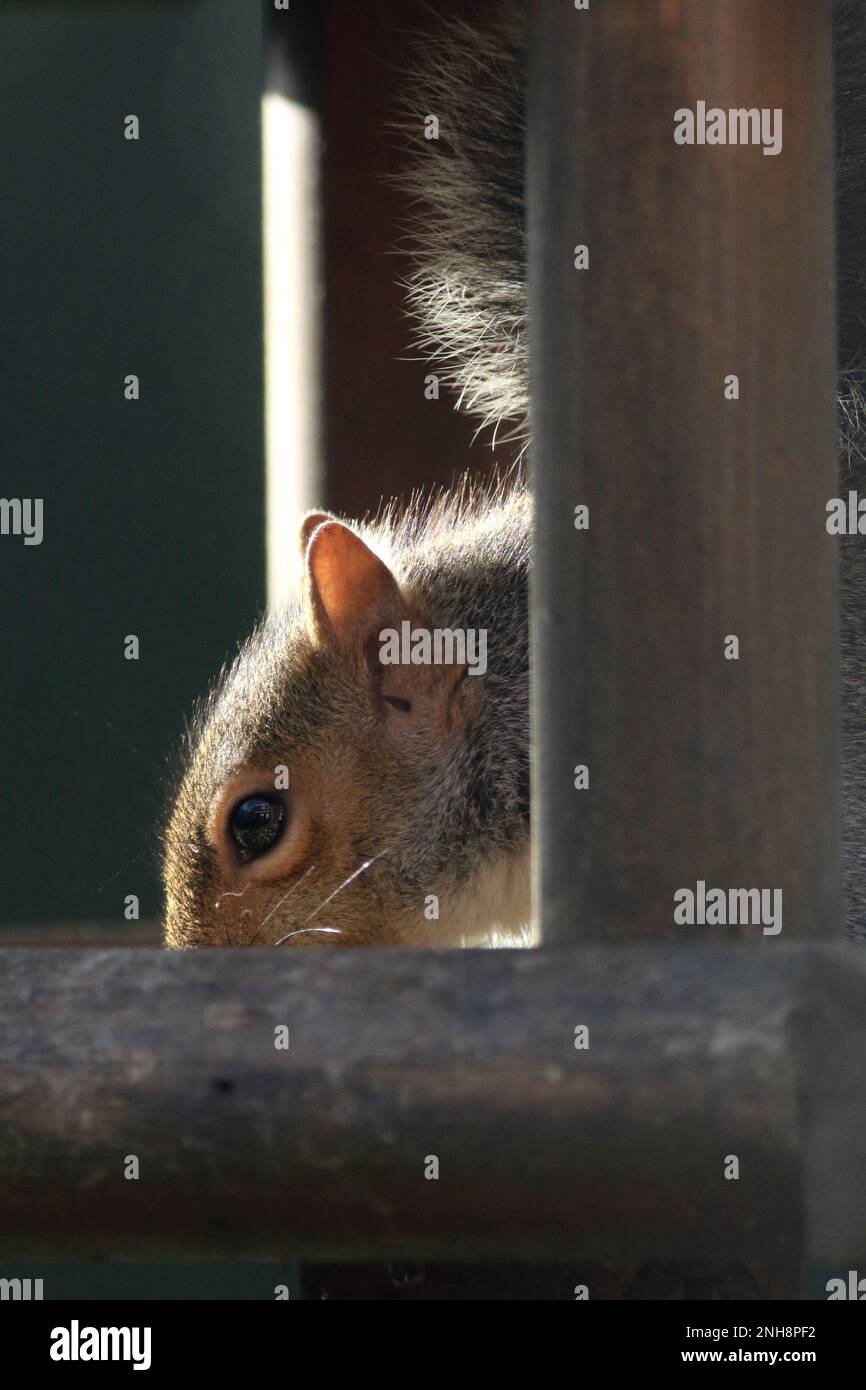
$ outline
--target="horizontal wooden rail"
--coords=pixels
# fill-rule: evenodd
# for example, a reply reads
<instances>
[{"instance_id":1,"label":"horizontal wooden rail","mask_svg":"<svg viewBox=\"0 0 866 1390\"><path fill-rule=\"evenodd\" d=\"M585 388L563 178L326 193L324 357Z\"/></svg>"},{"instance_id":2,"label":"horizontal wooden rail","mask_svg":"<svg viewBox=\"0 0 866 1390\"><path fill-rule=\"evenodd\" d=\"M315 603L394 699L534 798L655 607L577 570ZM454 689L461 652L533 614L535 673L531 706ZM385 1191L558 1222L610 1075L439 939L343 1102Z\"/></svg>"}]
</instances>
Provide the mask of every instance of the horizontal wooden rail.
<instances>
[{"instance_id":1,"label":"horizontal wooden rail","mask_svg":"<svg viewBox=\"0 0 866 1390\"><path fill-rule=\"evenodd\" d=\"M4 951L0 960L0 1257L195 1255L597 1260L634 1265L659 1257L743 1261L764 1291L797 1296L805 1222L813 1258L843 1266L866 1251L866 1205L860 1201L866 1149L866 960L854 947L773 942L763 948L665 945L477 953L321 952ZM729 1155L739 1158L739 1179L724 1178ZM280 1028L289 1029L288 1051L274 1046ZM139 1178L123 1176L135 1156Z\"/></svg>"},{"instance_id":2,"label":"horizontal wooden rail","mask_svg":"<svg viewBox=\"0 0 866 1390\"><path fill-rule=\"evenodd\" d=\"M65 922L43 922L0 925L0 949L11 947L44 948L49 947L106 948L133 948L162 946L163 926L156 918L130 922L116 918Z\"/></svg>"}]
</instances>

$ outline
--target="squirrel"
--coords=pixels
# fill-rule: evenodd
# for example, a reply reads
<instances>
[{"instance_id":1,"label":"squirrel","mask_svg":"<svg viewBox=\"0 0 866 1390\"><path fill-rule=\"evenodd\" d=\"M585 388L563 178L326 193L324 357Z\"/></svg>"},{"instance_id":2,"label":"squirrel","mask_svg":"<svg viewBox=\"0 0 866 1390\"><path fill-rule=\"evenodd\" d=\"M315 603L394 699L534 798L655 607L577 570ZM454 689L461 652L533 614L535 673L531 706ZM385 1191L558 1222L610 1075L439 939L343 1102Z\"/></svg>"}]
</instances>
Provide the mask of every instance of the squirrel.
<instances>
[{"instance_id":1,"label":"squirrel","mask_svg":"<svg viewBox=\"0 0 866 1390\"><path fill-rule=\"evenodd\" d=\"M468 483L461 492L402 513L387 511L372 527L351 526L324 513L312 513L302 523L300 541L305 570L303 598L294 606L265 620L199 713L190 737L188 762L166 834L167 943L172 946L251 945L484 945L493 927L518 944L527 934L529 907L529 804L528 581L531 519L529 493L522 487L475 491ZM478 680L458 664L382 664L378 639L385 630L402 633L404 622L414 631L486 631L487 672Z\"/></svg>"},{"instance_id":2,"label":"squirrel","mask_svg":"<svg viewBox=\"0 0 866 1390\"><path fill-rule=\"evenodd\" d=\"M198 710L187 735L182 774L164 835L165 937L167 946L426 946L531 945L528 583L531 557L532 499L519 471L488 488L470 482L402 511L393 503L371 522L357 523L320 511L309 514L299 528L304 590L296 603L263 621ZM451 19L419 44L418 69L399 122L415 155L403 186L428 212L415 232L407 301L418 325L418 342L464 407L524 450L530 446L524 211L525 82L521 7L509 0L488 29ZM841 457L843 486L866 485L866 453L858 442L864 403L860 362L866 280L860 244L866 219L866 18L859 0L835 0L834 21L836 75ZM860 651L866 650L866 572L857 536L841 542L844 849L849 931L866 937L866 688ZM486 633L487 672L477 680L466 663L385 663L381 643L384 633ZM424 115L439 112L439 139L424 139Z\"/></svg>"}]
</instances>

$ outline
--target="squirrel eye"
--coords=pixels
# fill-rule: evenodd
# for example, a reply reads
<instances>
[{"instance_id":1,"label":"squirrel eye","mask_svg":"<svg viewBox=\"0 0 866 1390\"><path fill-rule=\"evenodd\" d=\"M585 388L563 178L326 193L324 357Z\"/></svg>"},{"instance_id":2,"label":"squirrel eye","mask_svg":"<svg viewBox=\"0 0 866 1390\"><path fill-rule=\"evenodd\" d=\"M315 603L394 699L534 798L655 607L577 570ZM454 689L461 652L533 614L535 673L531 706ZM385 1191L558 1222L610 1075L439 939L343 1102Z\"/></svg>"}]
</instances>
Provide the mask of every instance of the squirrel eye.
<instances>
[{"instance_id":1,"label":"squirrel eye","mask_svg":"<svg viewBox=\"0 0 866 1390\"><path fill-rule=\"evenodd\" d=\"M240 852L242 859L248 860L261 856L273 848L282 836L286 821L286 808L282 798L272 793L258 793L245 799L235 806L229 818L229 829L232 840Z\"/></svg>"}]
</instances>

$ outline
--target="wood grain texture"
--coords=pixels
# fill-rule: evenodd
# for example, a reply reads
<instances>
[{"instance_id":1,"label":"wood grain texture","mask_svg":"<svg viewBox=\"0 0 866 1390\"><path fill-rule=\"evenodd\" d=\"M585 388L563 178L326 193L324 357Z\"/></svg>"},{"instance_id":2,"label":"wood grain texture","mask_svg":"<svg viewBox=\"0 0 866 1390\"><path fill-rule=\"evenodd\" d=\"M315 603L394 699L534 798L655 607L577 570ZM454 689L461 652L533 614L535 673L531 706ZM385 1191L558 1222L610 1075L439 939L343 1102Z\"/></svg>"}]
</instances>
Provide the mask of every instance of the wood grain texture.
<instances>
[{"instance_id":1,"label":"wood grain texture","mask_svg":"<svg viewBox=\"0 0 866 1390\"><path fill-rule=\"evenodd\" d=\"M836 541L825 534L825 503L836 491L830 7L826 0L728 0L723 4L623 0L578 13L570 6L530 6L529 214L535 492L537 499L535 622L538 839L542 927L546 940L694 938L695 930L729 942L752 929L674 926L673 893L702 879L710 886L783 889L785 936L838 929L839 912ZM703 100L710 106L783 109L783 149L769 158L755 145L681 146L674 142L674 112ZM591 790L574 791L573 767L589 765ZM722 645L731 633L740 639L740 660L725 660ZM589 246L590 269L573 269L575 245ZM574 508L589 506L590 530L574 530ZM728 374L740 377L740 401L723 396Z\"/></svg>"},{"instance_id":2,"label":"wood grain texture","mask_svg":"<svg viewBox=\"0 0 866 1390\"><path fill-rule=\"evenodd\" d=\"M810 998L817 961L831 980L847 976L860 1005L846 1009L846 1026L863 1047L864 961L853 947L789 945L758 953L746 947L637 946L520 952L157 952L4 951L0 976L0 1256L296 1255L333 1259L537 1259L605 1264L633 1273L652 1260L740 1262L763 1291L796 1290L800 1276L805 1093L829 1023ZM864 1090L852 1069L835 1079L823 1075L824 1101L863 1126ZM848 1202L847 1242L866 1250L858 1192ZM739 1155L742 1179L726 1182L722 1168L727 1154ZM134 1153L140 1159L140 1180L123 1179L124 1159ZM274 1048L274 1028L290 1027L290 1050ZM575 1050L575 1027L589 1026L589 1049ZM440 1158L439 1180L423 1177L428 1155ZM819 1164L812 1181L838 1183L838 1175Z\"/></svg>"},{"instance_id":3,"label":"wood grain texture","mask_svg":"<svg viewBox=\"0 0 866 1390\"><path fill-rule=\"evenodd\" d=\"M152 947L161 946L163 937L162 923L154 919L143 919L136 922L122 920L99 919L90 921L36 923L0 925L0 948L25 947L29 949L74 947L91 949L96 948L110 949Z\"/></svg>"}]
</instances>

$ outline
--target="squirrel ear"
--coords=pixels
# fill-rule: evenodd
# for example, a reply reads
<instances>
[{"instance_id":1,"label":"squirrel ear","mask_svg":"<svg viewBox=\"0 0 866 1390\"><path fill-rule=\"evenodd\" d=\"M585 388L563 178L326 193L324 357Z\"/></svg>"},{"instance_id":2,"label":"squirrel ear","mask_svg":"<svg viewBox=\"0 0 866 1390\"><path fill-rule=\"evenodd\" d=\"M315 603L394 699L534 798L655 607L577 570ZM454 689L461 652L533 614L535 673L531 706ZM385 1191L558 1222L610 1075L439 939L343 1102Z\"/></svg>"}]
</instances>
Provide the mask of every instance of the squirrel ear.
<instances>
[{"instance_id":1,"label":"squirrel ear","mask_svg":"<svg viewBox=\"0 0 866 1390\"><path fill-rule=\"evenodd\" d=\"M299 532L301 559L305 559L308 546L312 532L319 526L328 521L337 520L331 514L321 511L311 511L305 515L300 524Z\"/></svg>"},{"instance_id":2,"label":"squirrel ear","mask_svg":"<svg viewBox=\"0 0 866 1390\"><path fill-rule=\"evenodd\" d=\"M320 637L329 632L344 640L365 640L374 631L399 621L403 606L399 588L390 570L350 527L319 513L318 524L310 516L310 536L306 552L307 593L311 626L315 635Z\"/></svg>"}]
</instances>

